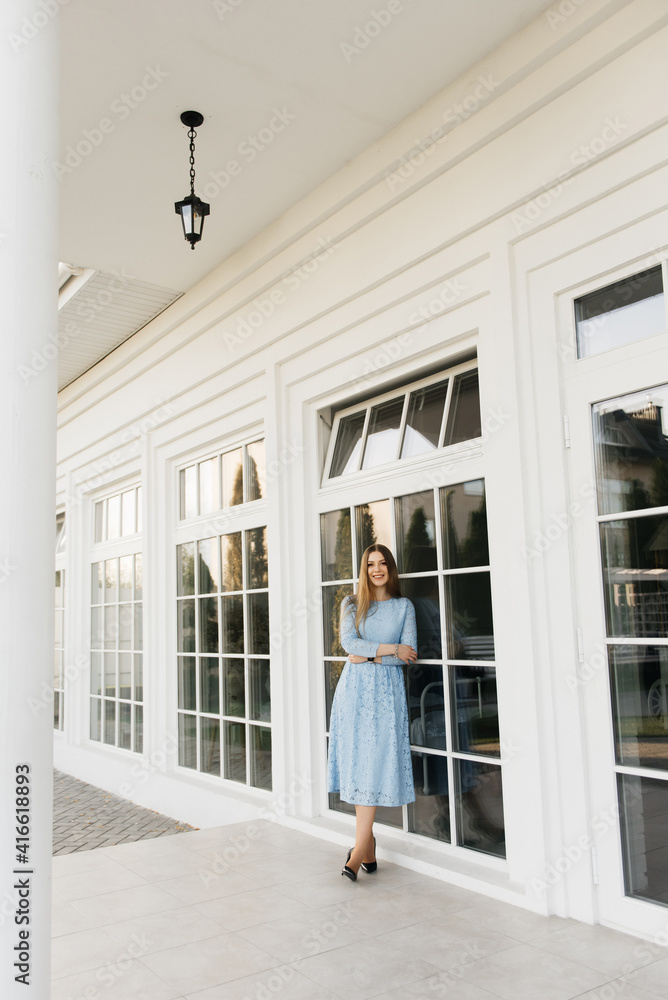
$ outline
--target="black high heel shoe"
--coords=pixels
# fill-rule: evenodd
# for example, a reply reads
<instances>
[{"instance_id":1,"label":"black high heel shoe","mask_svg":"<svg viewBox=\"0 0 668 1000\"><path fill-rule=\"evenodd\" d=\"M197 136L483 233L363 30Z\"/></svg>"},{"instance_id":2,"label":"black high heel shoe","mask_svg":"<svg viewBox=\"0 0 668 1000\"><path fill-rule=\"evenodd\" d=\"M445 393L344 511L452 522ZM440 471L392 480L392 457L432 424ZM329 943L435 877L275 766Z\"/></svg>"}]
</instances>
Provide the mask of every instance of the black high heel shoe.
<instances>
[{"instance_id":1,"label":"black high heel shoe","mask_svg":"<svg viewBox=\"0 0 668 1000\"><path fill-rule=\"evenodd\" d=\"M374 873L377 869L377 861L375 860L372 862L362 862L360 867L367 873ZM376 851L376 839L374 835L374 858Z\"/></svg>"},{"instance_id":2,"label":"black high heel shoe","mask_svg":"<svg viewBox=\"0 0 668 1000\"><path fill-rule=\"evenodd\" d=\"M343 868L341 874L346 876L353 881L357 880L357 874L355 871L348 867L347 863L350 859L353 849L351 848L348 852L346 859L346 863Z\"/></svg>"}]
</instances>

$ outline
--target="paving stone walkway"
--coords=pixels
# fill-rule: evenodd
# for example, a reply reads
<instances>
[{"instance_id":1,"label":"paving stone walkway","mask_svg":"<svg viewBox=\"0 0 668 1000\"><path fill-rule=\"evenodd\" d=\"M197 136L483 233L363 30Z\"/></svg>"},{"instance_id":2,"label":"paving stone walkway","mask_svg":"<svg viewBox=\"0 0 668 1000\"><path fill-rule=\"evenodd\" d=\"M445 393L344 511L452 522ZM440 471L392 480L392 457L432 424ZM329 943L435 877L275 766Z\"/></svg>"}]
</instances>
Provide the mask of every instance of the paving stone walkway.
<instances>
[{"instance_id":1,"label":"paving stone walkway","mask_svg":"<svg viewBox=\"0 0 668 1000\"><path fill-rule=\"evenodd\" d=\"M53 855L67 854L91 849L170 835L197 828L135 804L119 796L54 769L53 840Z\"/></svg>"}]
</instances>

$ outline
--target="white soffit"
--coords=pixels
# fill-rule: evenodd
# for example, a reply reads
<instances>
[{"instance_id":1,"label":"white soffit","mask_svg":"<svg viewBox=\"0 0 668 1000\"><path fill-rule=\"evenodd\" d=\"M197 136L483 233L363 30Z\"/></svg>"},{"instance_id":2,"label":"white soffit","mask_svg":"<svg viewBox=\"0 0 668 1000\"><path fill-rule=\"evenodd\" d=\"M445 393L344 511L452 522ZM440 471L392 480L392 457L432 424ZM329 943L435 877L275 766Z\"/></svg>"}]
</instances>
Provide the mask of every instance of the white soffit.
<instances>
[{"instance_id":1,"label":"white soffit","mask_svg":"<svg viewBox=\"0 0 668 1000\"><path fill-rule=\"evenodd\" d=\"M59 337L58 390L64 388L130 337L177 299L183 293L140 280L121 271L114 273L82 268L75 269L61 264L59 270Z\"/></svg>"}]
</instances>

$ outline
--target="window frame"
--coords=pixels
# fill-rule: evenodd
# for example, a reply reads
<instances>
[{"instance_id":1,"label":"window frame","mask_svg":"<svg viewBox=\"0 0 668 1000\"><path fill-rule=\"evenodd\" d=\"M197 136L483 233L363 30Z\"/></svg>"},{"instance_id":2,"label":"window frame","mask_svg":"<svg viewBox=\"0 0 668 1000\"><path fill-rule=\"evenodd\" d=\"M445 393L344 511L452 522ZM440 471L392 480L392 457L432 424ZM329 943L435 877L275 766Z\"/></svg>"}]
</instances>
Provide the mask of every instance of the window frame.
<instances>
[{"instance_id":1,"label":"window frame","mask_svg":"<svg viewBox=\"0 0 668 1000\"><path fill-rule=\"evenodd\" d=\"M443 445L449 419L455 377L468 371L479 370L478 357L366 399L336 411L333 418L331 431L320 481L321 489L333 489L395 469L407 470L413 464L421 464L437 456L452 455L480 445L482 435L449 445ZM408 409L411 393L437 384L448 379L447 392L439 432L439 445L430 452L404 458L398 457L390 461L365 469L361 467L366 447L371 410L379 404L404 397L399 433L399 451L403 445ZM364 411L365 415L358 466L355 470L335 477L329 476L341 421L350 416Z\"/></svg>"}]
</instances>

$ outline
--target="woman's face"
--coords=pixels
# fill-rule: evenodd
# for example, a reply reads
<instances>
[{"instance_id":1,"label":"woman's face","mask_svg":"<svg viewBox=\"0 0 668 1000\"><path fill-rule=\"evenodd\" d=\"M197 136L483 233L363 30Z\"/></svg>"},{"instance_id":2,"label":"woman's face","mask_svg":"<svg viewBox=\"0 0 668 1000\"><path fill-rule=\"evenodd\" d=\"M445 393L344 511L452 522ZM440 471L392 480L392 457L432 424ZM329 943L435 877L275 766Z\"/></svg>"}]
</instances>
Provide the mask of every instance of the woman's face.
<instances>
[{"instance_id":1,"label":"woman's face","mask_svg":"<svg viewBox=\"0 0 668 1000\"><path fill-rule=\"evenodd\" d=\"M387 584L389 579L389 575L385 559L382 553L377 551L372 551L368 557L368 572L370 584L375 587L381 587Z\"/></svg>"}]
</instances>

